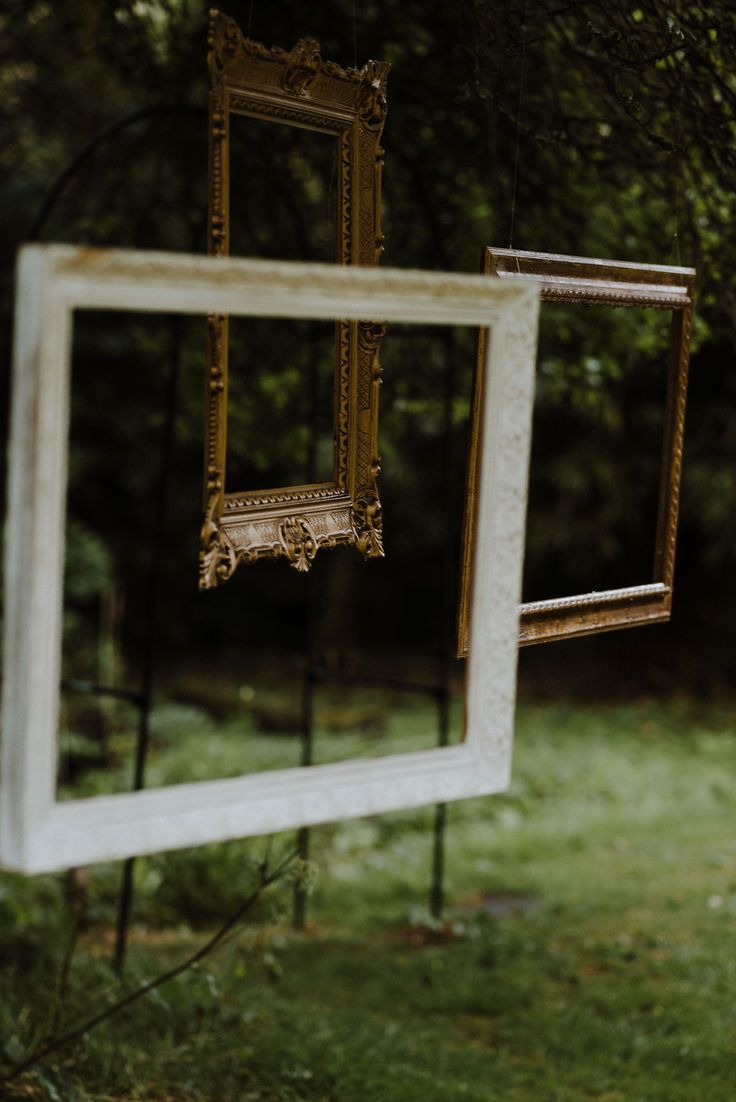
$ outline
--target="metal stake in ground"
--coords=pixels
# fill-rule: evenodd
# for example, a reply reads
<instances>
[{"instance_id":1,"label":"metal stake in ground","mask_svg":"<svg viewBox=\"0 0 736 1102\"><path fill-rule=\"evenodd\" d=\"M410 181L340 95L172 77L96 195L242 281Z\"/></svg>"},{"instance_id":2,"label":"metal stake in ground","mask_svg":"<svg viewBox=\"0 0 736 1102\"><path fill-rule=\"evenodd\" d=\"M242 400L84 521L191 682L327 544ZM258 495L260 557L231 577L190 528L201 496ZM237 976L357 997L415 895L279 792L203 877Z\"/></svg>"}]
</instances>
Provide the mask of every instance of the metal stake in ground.
<instances>
[{"instance_id":1,"label":"metal stake in ground","mask_svg":"<svg viewBox=\"0 0 736 1102\"><path fill-rule=\"evenodd\" d=\"M170 318L170 349L164 426L162 438L161 463L155 494L154 513L156 520L153 536L153 550L148 579L142 662L142 680L133 785L135 792L144 788L146 762L150 740L150 718L153 690L159 596L165 541L166 511L172 471L181 360L181 320L177 314ZM123 971L134 891L133 877L135 858L130 858L124 862L118 908L114 957L114 967L119 974Z\"/></svg>"},{"instance_id":2,"label":"metal stake in ground","mask_svg":"<svg viewBox=\"0 0 736 1102\"><path fill-rule=\"evenodd\" d=\"M306 644L305 667L302 689L300 733L301 746L300 765L307 768L313 764L315 679L313 673L315 665L316 598L314 573L310 571L305 581L307 588L305 608L306 614ZM317 481L317 459L320 417L319 362L319 350L315 346L311 353L307 383L307 397L310 426L310 433L305 468L305 478L308 485ZM297 876L294 886L293 913L293 925L296 930L304 930L306 923L307 899L306 876ZM303 866L309 860L310 840L310 829L303 826L297 833L297 855Z\"/></svg>"},{"instance_id":3,"label":"metal stake in ground","mask_svg":"<svg viewBox=\"0 0 736 1102\"><path fill-rule=\"evenodd\" d=\"M440 633L440 683L437 694L438 722L438 746L445 747L449 743L451 684L451 657L454 641L453 634L455 617L454 608L454 596L456 589L454 542L447 538L443 550L441 616ZM452 330L443 330L445 349L445 362L443 376L443 428L442 455L444 474L444 492L445 532L454 532L455 492L453 473L454 456L452 415L455 388L454 367L454 334ZM442 919L444 907L445 840L448 808L446 804L437 804L435 810L433 834L431 884L429 903L430 914L438 921Z\"/></svg>"}]
</instances>

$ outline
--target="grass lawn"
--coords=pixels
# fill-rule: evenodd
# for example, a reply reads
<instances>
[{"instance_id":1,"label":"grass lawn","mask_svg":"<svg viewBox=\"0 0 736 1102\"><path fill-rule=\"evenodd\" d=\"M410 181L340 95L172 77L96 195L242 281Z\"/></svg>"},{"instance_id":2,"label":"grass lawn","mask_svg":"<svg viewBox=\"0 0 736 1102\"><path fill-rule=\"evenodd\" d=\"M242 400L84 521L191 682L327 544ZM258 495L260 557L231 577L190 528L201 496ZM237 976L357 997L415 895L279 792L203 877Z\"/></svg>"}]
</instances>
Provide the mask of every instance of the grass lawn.
<instances>
[{"instance_id":1,"label":"grass lawn","mask_svg":"<svg viewBox=\"0 0 736 1102\"><path fill-rule=\"evenodd\" d=\"M432 923L427 912L433 810L425 809L315 829L311 836L316 875L305 934L291 931L291 882L269 888L242 931L206 960L5 1088L5 1097L62 1100L108 1099L221 1102L447 1102L455 1098L475 1102L732 1102L736 1097L736 710L732 706L644 700L626 705L520 705L512 790L505 796L453 804L448 815L445 923ZM0 878L0 1019L6 1067L61 1023L62 1031L119 996L121 988L109 965L119 866L91 869L85 881L84 924L66 981L60 981L68 921L64 877ZM136 864L137 905L124 988L153 976L197 947L242 900L267 843L262 839L143 859ZM160 709L150 783L208 774L209 761L221 775L248 767L273 767L298 761L297 736L244 733L241 720L206 729L194 709ZM322 709L316 760L370 746L379 752L419 745L434 725L431 705L391 701L392 722L376 735L337 734ZM86 774L81 790L99 789L101 778ZM272 854L286 851L290 838L273 839Z\"/></svg>"}]
</instances>

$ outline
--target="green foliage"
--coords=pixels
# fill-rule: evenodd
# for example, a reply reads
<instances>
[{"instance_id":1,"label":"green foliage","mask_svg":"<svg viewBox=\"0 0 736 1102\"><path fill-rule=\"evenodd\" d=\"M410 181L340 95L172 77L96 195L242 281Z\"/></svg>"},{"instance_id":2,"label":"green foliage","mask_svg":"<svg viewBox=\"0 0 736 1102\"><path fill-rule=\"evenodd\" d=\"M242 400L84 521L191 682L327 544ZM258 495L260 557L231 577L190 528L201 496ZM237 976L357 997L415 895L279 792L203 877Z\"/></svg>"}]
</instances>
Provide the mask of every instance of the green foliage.
<instances>
[{"instance_id":1,"label":"green foliage","mask_svg":"<svg viewBox=\"0 0 736 1102\"><path fill-rule=\"evenodd\" d=\"M431 808L315 831L314 930L303 940L285 932L291 885L224 954L26 1078L18 1093L47 1099L396 1100L466 1098L521 1102L530 1098L731 1102L734 971L727 952L734 905L732 826L733 712L678 702L523 712L513 788L506 797L451 809L448 930L424 925ZM437 6L406 2L266 5L257 1L227 9L261 41L287 47L309 32L321 39L323 56L348 64L373 56L391 61L384 189L386 264L475 271L481 246L508 243L514 183L517 247L663 263L681 259L698 267L698 297L683 495L678 610L704 609L710 620L687 661L728 670L736 538L736 377L732 369L736 261L733 216L736 15L729 4L610 5L484 0ZM270 640L291 652L305 645L304 588L291 572L263 565L203 601L194 590L201 475L202 324L107 316L79 318L74 354L65 630L70 673L96 676L101 595L113 584L125 595L124 669L134 684L139 673L154 548L165 547L158 634L172 684L177 650L194 654L179 701L154 715L150 784L297 764L292 709L284 684L265 710L290 716L279 739L261 730L263 700L240 700L222 676L222 645L240 653L237 685L257 680L243 641ZM0 145L1 363L8 365L14 250L34 227L41 239L203 251L207 239L205 8L184 0L57 5L9 0L0 16ZM648 578L659 426L662 333L649 316L545 309L541 336L526 582L529 597ZM447 562L457 551L475 335L406 333L397 326L384 341L381 440L388 560L369 568L338 552L314 569L322 647L331 655L392 640L433 653L447 629ZM284 327L233 333L232 478L298 481L329 463L331 391L325 340ZM321 258L331 236L332 151L283 130L269 142L243 139L233 180L236 252ZM61 878L0 878L0 1020L6 1061L15 1060L51 1027L68 931ZM192 947L188 927L216 923L243 895L262 843L237 843L139 861L132 980ZM75 1021L115 986L106 959L120 869L110 865L91 872L82 947L73 964L64 1015ZM343 701L342 726L317 715L318 760L426 746L436 731L433 710L391 701L391 720L366 736ZM128 788L135 717L127 712L111 724L109 764L61 790L81 795ZM175 362L179 362L174 451L165 517L159 509L166 406ZM493 918L483 899L498 889L539 898L538 911ZM60 749L92 750L89 731L75 711ZM43 224L37 218L54 180L87 148Z\"/></svg>"},{"instance_id":2,"label":"green foliage","mask_svg":"<svg viewBox=\"0 0 736 1102\"><path fill-rule=\"evenodd\" d=\"M110 551L97 534L76 519L72 519L67 528L65 569L66 567L65 590L71 601L86 602L93 598L98 597L112 581L112 564Z\"/></svg>"},{"instance_id":3,"label":"green foliage","mask_svg":"<svg viewBox=\"0 0 736 1102\"><path fill-rule=\"evenodd\" d=\"M736 909L735 854L729 813L736 756L734 706L644 699L616 706L525 705L520 712L513 785L508 795L452 805L447 836L447 915L443 925L426 921L431 807L316 829L312 836L312 857L320 872L310 903L308 932L297 937L289 928L291 880L260 906L241 935L211 957L25 1077L12 1097L152 1100L174 1099L361 1102L462 1099L524 1102L528 1099L688 1102L697 1097L729 1102L732 1091L734 1007L729 932ZM216 926L249 889L251 871L266 851L264 839L138 861L137 904L126 987L152 977L193 951L206 935L188 930L195 918ZM5 953L16 961L0 973L0 1019L7 1060L16 1059L50 1027L66 926L60 878L24 879L2 877L3 905L17 908L19 922L2 930ZM110 914L88 910L64 1006L64 1023L72 1024L120 994L108 966ZM90 869L86 887L89 902L114 888L119 868ZM434 720L430 708L408 709L405 721L426 729ZM295 747L276 738L284 765ZM22 949L26 927L38 935L27 950ZM391 749L408 748L397 731Z\"/></svg>"},{"instance_id":4,"label":"green foliage","mask_svg":"<svg viewBox=\"0 0 736 1102\"><path fill-rule=\"evenodd\" d=\"M150 900L155 923L163 925L175 925L183 920L194 928L214 926L225 916L235 910L239 902L252 891L257 879L257 870L252 856L253 844L236 842L225 845L201 847L195 850L163 855L155 858L140 867L138 888Z\"/></svg>"},{"instance_id":5,"label":"green foliage","mask_svg":"<svg viewBox=\"0 0 736 1102\"><path fill-rule=\"evenodd\" d=\"M681 259L698 267L698 299L683 497L682 591L693 608L732 582L736 528L732 351L736 264L732 237L734 146L732 66L736 24L731 6L576 4L562 9L543 0L466 0L431 11L414 1L363 5L355 17L357 61L370 56L391 61L384 189L386 264L475 271L483 244L507 244L515 180L514 243L519 247L663 263ZM54 180L90 142L39 231L43 239L202 251L207 238L205 9L189 3L126 3L109 8L84 1L67 12L56 5L11 3L4 18L0 58L2 164L0 234L8 334L12 252L31 227ZM651 559L661 394L641 389L662 353L664 337L649 319L633 324L626 312L549 309L540 344L539 405L533 458L527 588L537 596L647 579ZM169 325L127 318L90 324L75 348L70 519L104 543L112 572L126 594L125 657L138 656L152 543L163 540L180 550L168 566L161 621L180 646L197 648L204 637L238 642L237 622L222 615L218 599L185 603L195 566L201 472L201 374L205 341L200 322L183 324L174 462L164 531L158 531L157 484L173 337ZM442 633L426 597L457 552L474 352L472 334L405 334L397 327L384 341L381 440L386 537L394 566L382 572L380 622L414 647ZM332 456L331 335L266 324L233 328L229 484L246 488L327 476ZM332 139L241 118L233 126L233 252L330 260L334 229L335 151ZM309 10L291 1L277 5L235 3L228 11L259 40L287 47L307 32L320 38L324 57L353 64L353 12L340 0ZM299 633L301 591L264 567L242 598L261 634ZM362 624L367 619L362 586L354 571L337 567L324 592L330 631L345 604ZM91 633L96 613L90 604L83 616ZM107 137L105 128L143 110ZM353 629L343 624L342 642L355 644ZM422 565L417 569L416 537L422 531Z\"/></svg>"}]
</instances>

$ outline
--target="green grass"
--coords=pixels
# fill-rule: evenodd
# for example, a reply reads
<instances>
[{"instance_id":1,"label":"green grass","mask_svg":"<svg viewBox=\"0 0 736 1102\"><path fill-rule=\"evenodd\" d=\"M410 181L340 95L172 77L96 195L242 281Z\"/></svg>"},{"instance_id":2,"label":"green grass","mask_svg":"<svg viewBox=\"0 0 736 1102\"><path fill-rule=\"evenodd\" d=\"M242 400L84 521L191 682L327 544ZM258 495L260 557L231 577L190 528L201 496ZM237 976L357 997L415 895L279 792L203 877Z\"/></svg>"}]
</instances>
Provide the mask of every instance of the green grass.
<instances>
[{"instance_id":1,"label":"green grass","mask_svg":"<svg viewBox=\"0 0 736 1102\"><path fill-rule=\"evenodd\" d=\"M427 914L432 808L314 829L311 850L318 872L305 935L290 929L291 884L279 885L259 903L250 924L213 957L21 1079L14 1097L222 1102L446 1102L455 1098L483 1102L734 1102L736 1090L736 710L731 706L645 701L623 706L520 706L512 790L505 796L457 803L449 809L445 925L433 925ZM266 842L257 840L144 859L136 864L137 906L126 984L152 976L199 944L247 892L250 863L262 855ZM49 1029L62 950L65 915L61 878L0 879L0 1016L7 1060L15 1059ZM298 760L297 737L258 735L239 719L203 734L201 715L168 709L158 713L151 783L239 771L246 753L249 768L272 768ZM87 925L73 962L62 1019L69 1025L120 993L108 965L118 867L108 865L89 872ZM431 743L432 707L391 700L392 721L382 733L360 736L328 733L329 707L321 719L317 758ZM494 917L485 904L502 901L504 892L532 905ZM89 774L83 783L92 791L100 781ZM273 840L274 854L290 839Z\"/></svg>"}]
</instances>

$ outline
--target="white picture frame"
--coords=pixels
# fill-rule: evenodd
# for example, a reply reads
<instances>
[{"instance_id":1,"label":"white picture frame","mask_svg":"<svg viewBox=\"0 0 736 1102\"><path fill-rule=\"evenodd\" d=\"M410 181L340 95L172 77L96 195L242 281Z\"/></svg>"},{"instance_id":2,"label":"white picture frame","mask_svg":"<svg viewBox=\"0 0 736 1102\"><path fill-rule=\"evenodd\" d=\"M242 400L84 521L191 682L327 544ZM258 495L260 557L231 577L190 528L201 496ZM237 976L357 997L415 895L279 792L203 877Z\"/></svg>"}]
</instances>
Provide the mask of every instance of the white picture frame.
<instances>
[{"instance_id":1,"label":"white picture frame","mask_svg":"<svg viewBox=\"0 0 736 1102\"><path fill-rule=\"evenodd\" d=\"M0 863L11 870L36 873L503 791L509 784L514 723L518 628L539 295L538 287L490 280L483 276L217 258L152 252L27 245L18 257L5 566L5 603L0 800ZM71 331L75 308L351 320L480 326L489 330L477 535L471 626L472 643L467 674L465 736L461 745L285 770L61 802L56 799L57 750L69 409Z\"/></svg>"}]
</instances>

